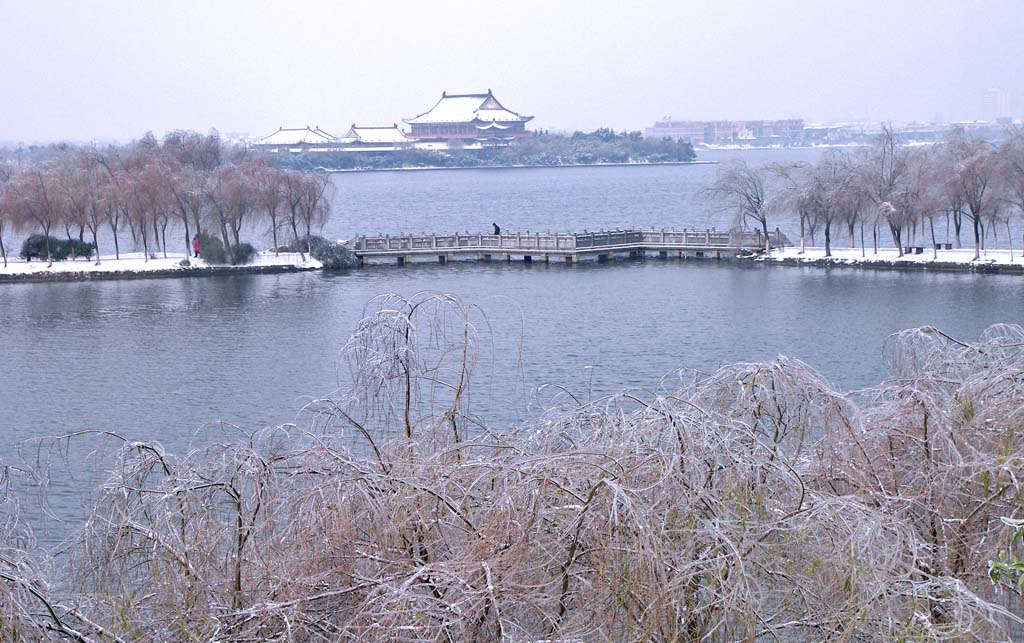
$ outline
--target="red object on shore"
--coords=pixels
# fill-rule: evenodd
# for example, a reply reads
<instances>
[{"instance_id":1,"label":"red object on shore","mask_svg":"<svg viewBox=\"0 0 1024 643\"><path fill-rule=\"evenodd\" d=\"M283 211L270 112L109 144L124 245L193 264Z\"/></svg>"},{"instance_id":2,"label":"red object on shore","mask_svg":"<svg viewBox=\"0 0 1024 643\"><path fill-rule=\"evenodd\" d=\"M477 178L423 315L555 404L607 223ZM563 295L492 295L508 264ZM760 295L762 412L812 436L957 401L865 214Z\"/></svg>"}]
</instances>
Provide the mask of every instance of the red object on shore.
<instances>
[{"instance_id":1,"label":"red object on shore","mask_svg":"<svg viewBox=\"0 0 1024 643\"><path fill-rule=\"evenodd\" d=\"M200 252L200 242L197 234L193 239L193 248L195 256L198 257Z\"/></svg>"}]
</instances>

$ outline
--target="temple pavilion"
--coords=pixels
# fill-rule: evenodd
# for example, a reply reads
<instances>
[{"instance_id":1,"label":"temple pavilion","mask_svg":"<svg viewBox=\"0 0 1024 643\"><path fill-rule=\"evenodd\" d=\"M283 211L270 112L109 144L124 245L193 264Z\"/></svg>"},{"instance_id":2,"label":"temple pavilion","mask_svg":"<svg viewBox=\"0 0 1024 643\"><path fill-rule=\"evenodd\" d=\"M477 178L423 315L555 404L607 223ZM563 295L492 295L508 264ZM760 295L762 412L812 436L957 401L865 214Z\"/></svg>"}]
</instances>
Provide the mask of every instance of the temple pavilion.
<instances>
[{"instance_id":1,"label":"temple pavilion","mask_svg":"<svg viewBox=\"0 0 1024 643\"><path fill-rule=\"evenodd\" d=\"M345 146L346 151L392 151L411 148L415 141L398 128L397 123L390 126L360 126L353 124L345 135L339 138L338 142Z\"/></svg>"},{"instance_id":2,"label":"temple pavilion","mask_svg":"<svg viewBox=\"0 0 1024 643\"><path fill-rule=\"evenodd\" d=\"M506 144L513 139L529 135L524 125L534 117L521 115L504 107L488 88L487 93L467 94L449 94L444 91L441 98L429 111L403 121L411 126L409 137L420 140L453 140L471 144L496 145Z\"/></svg>"},{"instance_id":3,"label":"temple pavilion","mask_svg":"<svg viewBox=\"0 0 1024 643\"><path fill-rule=\"evenodd\" d=\"M273 152L284 151L298 152L315 150L334 151L336 138L318 127L286 128L282 126L279 130L265 137L254 143L255 147Z\"/></svg>"}]
</instances>

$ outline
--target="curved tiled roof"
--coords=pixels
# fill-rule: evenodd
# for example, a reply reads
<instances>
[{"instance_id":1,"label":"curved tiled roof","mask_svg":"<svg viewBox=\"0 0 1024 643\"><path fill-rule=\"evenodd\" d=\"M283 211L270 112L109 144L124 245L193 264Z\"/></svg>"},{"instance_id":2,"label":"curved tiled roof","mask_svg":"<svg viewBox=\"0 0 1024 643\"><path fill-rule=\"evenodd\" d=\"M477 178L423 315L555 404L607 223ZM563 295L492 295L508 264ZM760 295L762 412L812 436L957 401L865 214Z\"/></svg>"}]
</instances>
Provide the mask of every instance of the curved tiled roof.
<instances>
[{"instance_id":1,"label":"curved tiled roof","mask_svg":"<svg viewBox=\"0 0 1024 643\"><path fill-rule=\"evenodd\" d=\"M532 119L532 116L523 116L506 108L500 104L490 91L484 94L451 94L443 93L442 97L429 111L403 121L410 124L452 123L466 123L476 121L503 123L526 122Z\"/></svg>"},{"instance_id":2,"label":"curved tiled roof","mask_svg":"<svg viewBox=\"0 0 1024 643\"><path fill-rule=\"evenodd\" d=\"M277 131L258 141L257 144L262 145L293 145L330 143L335 141L335 137L317 127L313 128L307 126L304 128L293 128L287 129L282 127Z\"/></svg>"},{"instance_id":3,"label":"curved tiled roof","mask_svg":"<svg viewBox=\"0 0 1024 643\"><path fill-rule=\"evenodd\" d=\"M345 142L376 143L407 143L413 140L406 136L397 126L397 124L390 126L376 126L370 127L353 125L342 139Z\"/></svg>"}]
</instances>

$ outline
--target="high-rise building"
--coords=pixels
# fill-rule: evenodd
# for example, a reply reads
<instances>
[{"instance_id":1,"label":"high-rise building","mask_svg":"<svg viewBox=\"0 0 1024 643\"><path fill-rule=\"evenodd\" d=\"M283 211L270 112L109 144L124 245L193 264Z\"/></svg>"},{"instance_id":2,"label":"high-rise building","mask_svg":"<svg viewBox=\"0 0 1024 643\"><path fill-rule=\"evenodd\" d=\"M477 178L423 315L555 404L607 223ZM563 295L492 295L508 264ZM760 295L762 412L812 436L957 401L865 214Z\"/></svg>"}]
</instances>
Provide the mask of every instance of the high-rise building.
<instances>
[{"instance_id":1,"label":"high-rise building","mask_svg":"<svg viewBox=\"0 0 1024 643\"><path fill-rule=\"evenodd\" d=\"M983 93L983 113L985 120L994 122L1000 119L1008 118L1012 116L1011 109L1010 98L1008 93L998 88L990 88Z\"/></svg>"}]
</instances>

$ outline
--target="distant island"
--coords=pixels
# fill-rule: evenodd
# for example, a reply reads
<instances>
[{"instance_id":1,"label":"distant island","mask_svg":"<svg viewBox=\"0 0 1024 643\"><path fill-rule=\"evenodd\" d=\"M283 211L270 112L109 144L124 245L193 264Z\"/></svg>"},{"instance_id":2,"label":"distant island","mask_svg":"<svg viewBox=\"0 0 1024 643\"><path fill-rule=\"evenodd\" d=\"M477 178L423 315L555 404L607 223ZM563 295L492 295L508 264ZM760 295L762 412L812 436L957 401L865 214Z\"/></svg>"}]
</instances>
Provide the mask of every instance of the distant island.
<instances>
[{"instance_id":1,"label":"distant island","mask_svg":"<svg viewBox=\"0 0 1024 643\"><path fill-rule=\"evenodd\" d=\"M415 116L402 119L410 130L402 129L398 124L366 126L353 123L344 135L337 136L318 127L282 128L250 144L253 150L265 153L281 166L302 170L321 170L504 167L545 167L635 163L639 164L693 162L696 157L691 142L670 136L645 136L639 131L616 131L610 127L569 134L527 129L527 125L534 117L507 109L489 89L485 92L463 94L444 92L431 108Z\"/></svg>"},{"instance_id":2,"label":"distant island","mask_svg":"<svg viewBox=\"0 0 1024 643\"><path fill-rule=\"evenodd\" d=\"M591 132L576 132L570 135L541 132L517 139L514 145L476 149L460 149L450 143L448 149L438 150L411 148L386 152L316 151L271 155L275 163L290 169L308 170L315 169L340 170L363 169L508 167L548 167L582 165L635 163L639 164L693 162L697 158L691 143L674 139L644 137L639 131L619 132L609 128L600 128Z\"/></svg>"}]
</instances>

